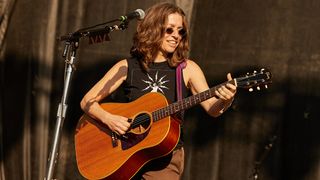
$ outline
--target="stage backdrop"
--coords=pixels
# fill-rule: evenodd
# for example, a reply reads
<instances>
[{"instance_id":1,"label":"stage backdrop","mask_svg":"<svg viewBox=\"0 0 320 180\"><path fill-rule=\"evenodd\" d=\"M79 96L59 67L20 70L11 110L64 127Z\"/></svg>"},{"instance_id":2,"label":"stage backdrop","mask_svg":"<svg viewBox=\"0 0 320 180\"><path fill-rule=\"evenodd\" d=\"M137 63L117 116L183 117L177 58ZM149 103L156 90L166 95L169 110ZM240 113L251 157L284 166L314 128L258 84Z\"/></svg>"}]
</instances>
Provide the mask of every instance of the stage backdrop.
<instances>
[{"instance_id":1,"label":"stage backdrop","mask_svg":"<svg viewBox=\"0 0 320 180\"><path fill-rule=\"evenodd\" d=\"M271 0L267 1L245 0L171 0L185 10L189 22L191 37L191 45L190 58L197 62L204 72L211 87L225 81L227 72L232 72L234 77L263 68L269 69L273 73L272 82L269 88L251 92L240 89L230 109L218 118L209 117L199 106L189 109L184 127L186 159L183 180L203 179L220 180L251 179L254 172L258 169L259 179L270 180L311 180L320 179L320 142L319 138L320 74L320 0ZM111 20L139 8L146 9L155 3L163 1L149 0L126 1L122 0L97 1L81 0L74 1L68 0L43 1L39 0L1 0L0 5L0 154L0 179L24 180L37 179L42 180L46 176L47 162L53 139L58 105L62 96L65 61L62 57L64 42L57 38L82 28ZM54 172L54 178L67 180L84 179L79 173L76 164L74 148L74 135L77 122L82 113L79 103L84 94L98 81L111 66L119 60L129 57L132 37L136 27L136 21L131 21L127 30L110 33L110 41L91 45L88 44L88 39L81 39L75 61L75 71L72 77L67 104L67 116L63 124L58 160ZM118 91L111 97L121 97L122 92Z\"/></svg>"}]
</instances>

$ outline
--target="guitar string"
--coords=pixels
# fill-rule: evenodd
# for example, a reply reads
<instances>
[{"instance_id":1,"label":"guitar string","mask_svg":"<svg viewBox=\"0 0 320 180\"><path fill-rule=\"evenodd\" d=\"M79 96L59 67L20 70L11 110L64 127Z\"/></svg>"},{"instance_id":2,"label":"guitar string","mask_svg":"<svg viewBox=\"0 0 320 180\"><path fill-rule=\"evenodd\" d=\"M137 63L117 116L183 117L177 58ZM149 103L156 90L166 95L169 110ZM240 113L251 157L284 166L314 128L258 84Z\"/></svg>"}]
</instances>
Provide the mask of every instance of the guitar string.
<instances>
[{"instance_id":1,"label":"guitar string","mask_svg":"<svg viewBox=\"0 0 320 180\"><path fill-rule=\"evenodd\" d=\"M171 109L169 107L171 106L168 106L166 107L156 111L153 114L152 112L152 116L155 116L157 118L161 118L163 116L162 114L163 112L165 117L166 116L170 115L170 113L173 113L169 110ZM146 122L150 119L149 116L150 115L142 115L138 117L137 117L133 123L132 124L133 128L134 127L141 124ZM168 111L164 110L166 109L169 109ZM169 115L167 112L169 111ZM155 119L154 117L153 119Z\"/></svg>"},{"instance_id":2,"label":"guitar string","mask_svg":"<svg viewBox=\"0 0 320 180\"><path fill-rule=\"evenodd\" d=\"M203 99L207 99L207 97L211 97L211 93L210 91L211 89L207 90L194 96L190 96L184 100L180 100L166 107L156 111L153 113L159 113L157 114L153 114L157 117L160 118L164 116L168 116L173 113L176 112L181 111L179 110L184 108L182 107L190 107L195 104L197 104L197 101L201 102L202 100ZM149 117L148 115L142 115L138 117L137 117L133 123L132 124L133 128L134 127L143 123L148 122L146 121L150 118ZM176 111L175 107L178 107L178 111ZM192 97L193 97L193 101L192 98ZM172 110L173 108L173 112ZM202 97L203 95L203 98Z\"/></svg>"},{"instance_id":3,"label":"guitar string","mask_svg":"<svg viewBox=\"0 0 320 180\"><path fill-rule=\"evenodd\" d=\"M152 113L152 117L153 115L156 116L158 118L164 117L179 111L185 107L187 108L198 103L198 102L202 102L202 101L211 97L212 97L212 93L215 89L216 88L211 88L194 96L190 96L183 100L180 100L166 107L161 109L154 112L155 114ZM149 118L149 115L142 115L138 117L133 121L132 126L134 127L143 123L147 122ZM178 111L176 111L176 107L178 107Z\"/></svg>"},{"instance_id":4,"label":"guitar string","mask_svg":"<svg viewBox=\"0 0 320 180\"><path fill-rule=\"evenodd\" d=\"M135 126L139 125L148 121L149 118L150 120L149 115L142 115L138 117L137 117L133 123L131 124L134 126ZM163 111L165 116L168 116L167 112L168 112L167 110L166 112L165 109L169 109L169 114L169 116L171 112L169 107L171 106L169 106L166 107L153 112L152 115L153 117L155 116L157 118L161 118L163 115L162 116ZM156 118L154 118L152 118L154 119Z\"/></svg>"},{"instance_id":5,"label":"guitar string","mask_svg":"<svg viewBox=\"0 0 320 180\"><path fill-rule=\"evenodd\" d=\"M171 110L173 109L172 108L173 104L170 105L166 107L153 112L152 114L158 119L159 118L168 116L173 113L175 112ZM149 119L149 116L147 115L142 115L138 117L137 117L135 121L134 121L132 125L134 126L139 125L145 122ZM178 106L181 107L181 106L183 107L184 102L180 101L178 101ZM180 107L179 109L181 109Z\"/></svg>"},{"instance_id":6,"label":"guitar string","mask_svg":"<svg viewBox=\"0 0 320 180\"><path fill-rule=\"evenodd\" d=\"M211 97L213 97L212 92L220 86L221 86L227 83L228 82L226 82L219 85L209 89L196 95L188 97L186 99L178 101L166 107L156 111L152 113L152 116L159 118L163 117L163 114L161 113L164 113L164 117L179 111L185 106L187 108ZM133 121L132 126L136 126L146 122L150 119L149 115L141 115L134 120L136 121ZM238 78L234 78L238 80L238 85L240 85L241 84L243 79L247 79L249 77L242 77ZM178 107L178 111L174 108ZM203 95L203 99L202 97ZM193 97L193 101L192 99ZM173 112L172 110L173 108Z\"/></svg>"},{"instance_id":7,"label":"guitar string","mask_svg":"<svg viewBox=\"0 0 320 180\"><path fill-rule=\"evenodd\" d=\"M207 91L203 92L198 94L199 98L195 99L192 101L192 97L194 96L187 97L185 101L181 100L166 107L158 110L152 113L155 117L159 118L167 116L176 112L179 112L184 106L187 107L192 106L194 103L195 105L200 98L200 103L201 101L201 94L202 94L206 95L204 97L208 96L208 95ZM138 117L133 121L132 126L134 127L143 123L147 122L149 118L149 115L142 115ZM178 111L176 111L176 107L178 107ZM211 92L210 95L211 97ZM156 114L157 113L159 114Z\"/></svg>"}]
</instances>

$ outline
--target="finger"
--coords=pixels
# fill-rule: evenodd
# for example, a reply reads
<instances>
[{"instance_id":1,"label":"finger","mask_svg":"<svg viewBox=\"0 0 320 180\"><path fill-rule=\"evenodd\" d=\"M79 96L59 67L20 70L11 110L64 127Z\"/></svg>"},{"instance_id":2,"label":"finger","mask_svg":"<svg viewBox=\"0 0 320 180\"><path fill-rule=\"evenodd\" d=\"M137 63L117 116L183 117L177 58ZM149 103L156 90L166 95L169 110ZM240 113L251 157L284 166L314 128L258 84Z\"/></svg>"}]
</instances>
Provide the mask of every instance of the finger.
<instances>
[{"instance_id":1,"label":"finger","mask_svg":"<svg viewBox=\"0 0 320 180\"><path fill-rule=\"evenodd\" d=\"M229 89L227 86L220 87L222 88L222 91L219 92L224 96L225 101L226 100L232 99L235 95L236 91L236 87L231 84L229 85L231 85ZM232 89L233 88L235 89Z\"/></svg>"},{"instance_id":2,"label":"finger","mask_svg":"<svg viewBox=\"0 0 320 180\"><path fill-rule=\"evenodd\" d=\"M118 135L124 135L126 132L127 131L119 130L117 132Z\"/></svg>"},{"instance_id":3,"label":"finger","mask_svg":"<svg viewBox=\"0 0 320 180\"><path fill-rule=\"evenodd\" d=\"M118 126L118 129L125 132L129 129L130 125L129 123L129 126L125 125L126 124L122 124Z\"/></svg>"},{"instance_id":4,"label":"finger","mask_svg":"<svg viewBox=\"0 0 320 180\"><path fill-rule=\"evenodd\" d=\"M221 93L226 99L230 99L233 95L233 92L226 87L222 87L222 89Z\"/></svg>"},{"instance_id":5,"label":"finger","mask_svg":"<svg viewBox=\"0 0 320 180\"><path fill-rule=\"evenodd\" d=\"M224 99L227 100L231 99L234 95L234 93L228 89L229 88L224 87L223 96L224 94Z\"/></svg>"},{"instance_id":6,"label":"finger","mask_svg":"<svg viewBox=\"0 0 320 180\"><path fill-rule=\"evenodd\" d=\"M215 93L216 97L220 99L222 98L220 93L219 92L217 88L215 91Z\"/></svg>"},{"instance_id":7,"label":"finger","mask_svg":"<svg viewBox=\"0 0 320 180\"><path fill-rule=\"evenodd\" d=\"M231 92L235 92L237 88L236 87L235 85L228 83L227 82L226 87L227 89L233 91Z\"/></svg>"},{"instance_id":8,"label":"finger","mask_svg":"<svg viewBox=\"0 0 320 180\"><path fill-rule=\"evenodd\" d=\"M232 80L232 78L231 73L228 73L227 76L228 81Z\"/></svg>"},{"instance_id":9,"label":"finger","mask_svg":"<svg viewBox=\"0 0 320 180\"><path fill-rule=\"evenodd\" d=\"M226 100L225 95L225 93L224 93L222 88L221 87L216 90L217 92L216 93L219 98L222 99Z\"/></svg>"},{"instance_id":10,"label":"finger","mask_svg":"<svg viewBox=\"0 0 320 180\"><path fill-rule=\"evenodd\" d=\"M119 126L123 126L128 128L128 126L129 128L131 124L128 122L130 120L128 118L122 117L120 119L119 117L118 123L119 121Z\"/></svg>"},{"instance_id":11,"label":"finger","mask_svg":"<svg viewBox=\"0 0 320 180\"><path fill-rule=\"evenodd\" d=\"M119 136L120 134L118 131L114 130L113 129L113 133L114 133Z\"/></svg>"},{"instance_id":12,"label":"finger","mask_svg":"<svg viewBox=\"0 0 320 180\"><path fill-rule=\"evenodd\" d=\"M121 123L118 123L115 128L115 131L119 133L121 135L125 133L128 129L126 126Z\"/></svg>"}]
</instances>

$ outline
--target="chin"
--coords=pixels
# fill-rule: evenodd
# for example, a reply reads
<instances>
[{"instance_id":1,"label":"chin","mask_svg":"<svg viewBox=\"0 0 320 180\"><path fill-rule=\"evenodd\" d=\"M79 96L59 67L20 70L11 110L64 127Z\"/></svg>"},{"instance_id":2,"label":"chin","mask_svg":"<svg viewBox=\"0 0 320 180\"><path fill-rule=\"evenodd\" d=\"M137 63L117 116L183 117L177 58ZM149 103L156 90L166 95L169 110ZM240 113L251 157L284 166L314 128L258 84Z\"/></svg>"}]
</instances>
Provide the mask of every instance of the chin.
<instances>
[{"instance_id":1,"label":"chin","mask_svg":"<svg viewBox=\"0 0 320 180\"><path fill-rule=\"evenodd\" d=\"M170 54L171 53L175 53L173 52L177 49L175 48L169 48L165 50L167 51L166 52Z\"/></svg>"}]
</instances>

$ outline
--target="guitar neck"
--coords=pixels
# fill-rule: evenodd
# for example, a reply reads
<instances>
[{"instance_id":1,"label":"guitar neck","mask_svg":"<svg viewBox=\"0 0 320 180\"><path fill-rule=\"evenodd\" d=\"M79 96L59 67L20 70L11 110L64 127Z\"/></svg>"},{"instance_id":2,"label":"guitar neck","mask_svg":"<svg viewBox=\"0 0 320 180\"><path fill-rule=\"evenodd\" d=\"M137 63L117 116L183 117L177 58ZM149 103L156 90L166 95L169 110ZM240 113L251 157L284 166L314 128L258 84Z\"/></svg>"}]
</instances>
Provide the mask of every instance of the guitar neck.
<instances>
[{"instance_id":1,"label":"guitar neck","mask_svg":"<svg viewBox=\"0 0 320 180\"><path fill-rule=\"evenodd\" d=\"M223 83L213 87L207 90L195 95L190 96L184 99L180 100L165 107L152 112L153 120L156 121L164 118L168 116L172 115L176 113L190 108L206 100L215 96L215 90L220 87L228 83L230 83L236 85L237 83L236 77L235 79Z\"/></svg>"}]
</instances>

